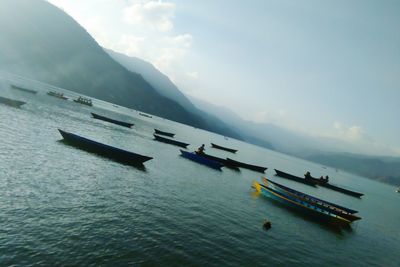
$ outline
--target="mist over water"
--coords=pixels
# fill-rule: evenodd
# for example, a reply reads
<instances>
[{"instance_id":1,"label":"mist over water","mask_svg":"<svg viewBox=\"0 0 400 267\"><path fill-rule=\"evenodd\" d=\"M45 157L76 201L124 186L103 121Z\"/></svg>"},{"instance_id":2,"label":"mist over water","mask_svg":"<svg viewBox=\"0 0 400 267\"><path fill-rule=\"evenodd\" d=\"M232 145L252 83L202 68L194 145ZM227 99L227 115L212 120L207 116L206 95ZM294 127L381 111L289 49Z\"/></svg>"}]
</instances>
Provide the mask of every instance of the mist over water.
<instances>
[{"instance_id":1,"label":"mist over water","mask_svg":"<svg viewBox=\"0 0 400 267\"><path fill-rule=\"evenodd\" d=\"M33 89L40 91L35 96L9 89L5 83L0 83L0 96L28 102L20 110L0 104L0 138L2 145L0 152L0 265L56 265L109 266L113 265L216 266L279 266L360 266L399 266L400 239L398 203L400 195L390 186L311 163L221 136L156 117L150 118L140 117L136 111L114 106L95 99L93 108L47 96L44 88L36 84ZM357 210L363 219L352 225L352 229L335 229L292 211L266 198L253 193L250 182L260 179L260 174L242 169L239 173L224 167L222 173L179 157L179 148L167 144L155 142L152 135L154 128L176 133L176 139L191 144L188 150L193 150L204 142L208 153L221 157L228 157L267 167L266 176L296 189ZM62 144L58 128L154 158L145 164L144 171ZM361 200L322 188L313 188L273 176L274 168L300 175L307 169L316 175L329 175L334 184L365 193ZM135 124L132 130L92 119L90 111ZM236 155L209 148L210 142L239 149ZM267 232L262 229L262 222L266 217L272 222L272 228ZM72 92L64 91L70 97L77 97Z\"/></svg>"}]
</instances>

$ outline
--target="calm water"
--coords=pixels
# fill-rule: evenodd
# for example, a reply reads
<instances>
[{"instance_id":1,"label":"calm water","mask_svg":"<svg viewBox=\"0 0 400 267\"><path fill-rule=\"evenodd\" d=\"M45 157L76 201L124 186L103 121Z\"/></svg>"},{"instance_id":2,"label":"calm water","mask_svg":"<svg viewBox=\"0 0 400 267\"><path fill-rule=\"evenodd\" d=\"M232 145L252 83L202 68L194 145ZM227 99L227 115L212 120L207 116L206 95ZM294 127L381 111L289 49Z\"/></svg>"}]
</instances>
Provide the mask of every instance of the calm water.
<instances>
[{"instance_id":1,"label":"calm water","mask_svg":"<svg viewBox=\"0 0 400 267\"><path fill-rule=\"evenodd\" d=\"M139 116L137 112L98 101L93 108L47 96L44 90L35 96L2 87L0 95L28 101L20 110L0 104L0 138L2 146L0 155L0 266L54 265L151 266L155 265L172 266L321 266L399 266L400 238L400 194L395 193L394 187L334 170L234 140L155 117L151 119ZM262 196L254 195L251 181L260 179L260 174L245 170L238 172L224 168L221 173L180 157L178 147L152 141L153 128L176 132L176 139L193 144L188 149L212 142L240 149L239 154L235 155L207 147L207 153L219 156L228 156L251 163L269 167L266 176L284 184L360 211L362 220L352 226L351 230L337 230L309 219L289 210ZM147 163L145 172L62 144L57 127L155 158ZM366 193L361 200L322 188L312 188L274 176L273 167L300 175L307 169L316 175L329 174L333 183ZM132 130L92 119L90 111L135 123ZM272 220L272 227L268 232L261 229L264 218Z\"/></svg>"}]
</instances>

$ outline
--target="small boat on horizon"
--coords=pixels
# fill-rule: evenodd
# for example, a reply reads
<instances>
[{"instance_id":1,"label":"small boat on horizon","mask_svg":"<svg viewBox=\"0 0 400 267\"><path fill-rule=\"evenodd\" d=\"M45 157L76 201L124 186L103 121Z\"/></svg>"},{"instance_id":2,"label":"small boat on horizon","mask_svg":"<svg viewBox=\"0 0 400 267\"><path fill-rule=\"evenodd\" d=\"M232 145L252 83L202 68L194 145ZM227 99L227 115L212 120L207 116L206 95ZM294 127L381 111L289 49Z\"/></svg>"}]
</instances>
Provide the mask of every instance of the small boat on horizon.
<instances>
[{"instance_id":1,"label":"small boat on horizon","mask_svg":"<svg viewBox=\"0 0 400 267\"><path fill-rule=\"evenodd\" d=\"M277 176L301 183L308 185L313 186L315 187L317 184L318 183L312 180L308 180L304 178L299 177L276 169L274 169L276 173L276 177Z\"/></svg>"},{"instance_id":2,"label":"small boat on horizon","mask_svg":"<svg viewBox=\"0 0 400 267\"><path fill-rule=\"evenodd\" d=\"M223 166L224 165L218 162L198 155L194 152L189 152L182 150L180 150L181 154L181 156L190 160L198 163L209 167L220 171Z\"/></svg>"},{"instance_id":3,"label":"small boat on horizon","mask_svg":"<svg viewBox=\"0 0 400 267\"><path fill-rule=\"evenodd\" d=\"M47 91L47 95L51 96L65 100L69 100L67 99L69 98L63 95L65 94L57 92L53 91L49 91L48 93Z\"/></svg>"},{"instance_id":4,"label":"small boat on horizon","mask_svg":"<svg viewBox=\"0 0 400 267\"><path fill-rule=\"evenodd\" d=\"M79 96L78 98L73 100L75 102L89 106L93 106L92 100L88 98L86 98Z\"/></svg>"},{"instance_id":5,"label":"small boat on horizon","mask_svg":"<svg viewBox=\"0 0 400 267\"><path fill-rule=\"evenodd\" d=\"M177 146L184 148L188 148L187 147L189 144L175 140L170 139L154 134L153 133L154 139L154 140L165 143Z\"/></svg>"},{"instance_id":6,"label":"small boat on horizon","mask_svg":"<svg viewBox=\"0 0 400 267\"><path fill-rule=\"evenodd\" d=\"M101 120L104 121L115 124L121 126L125 127L130 128L135 125L133 123L129 123L113 119L103 116L93 113L91 113L92 117L95 119Z\"/></svg>"},{"instance_id":7,"label":"small boat on horizon","mask_svg":"<svg viewBox=\"0 0 400 267\"><path fill-rule=\"evenodd\" d=\"M15 100L3 97L0 96L0 103L10 106L18 108L25 104L27 103L22 101L16 100Z\"/></svg>"},{"instance_id":8,"label":"small boat on horizon","mask_svg":"<svg viewBox=\"0 0 400 267\"><path fill-rule=\"evenodd\" d=\"M241 162L228 158L226 159L229 165L234 166L251 170L258 172L264 173L268 168L266 167L259 166L246 163Z\"/></svg>"},{"instance_id":9,"label":"small boat on horizon","mask_svg":"<svg viewBox=\"0 0 400 267\"><path fill-rule=\"evenodd\" d=\"M168 137L173 137L176 135L173 133L167 132L156 129L154 129L155 134L159 135L170 136Z\"/></svg>"},{"instance_id":10,"label":"small boat on horizon","mask_svg":"<svg viewBox=\"0 0 400 267\"><path fill-rule=\"evenodd\" d=\"M80 149L103 156L128 165L143 167L143 163L154 158L142 155L105 144L74 134L58 129L58 130L66 142L71 145Z\"/></svg>"},{"instance_id":11,"label":"small boat on horizon","mask_svg":"<svg viewBox=\"0 0 400 267\"><path fill-rule=\"evenodd\" d=\"M226 151L233 153L235 153L239 150L230 148L225 147L212 143L211 142L211 146L214 148Z\"/></svg>"},{"instance_id":12,"label":"small boat on horizon","mask_svg":"<svg viewBox=\"0 0 400 267\"><path fill-rule=\"evenodd\" d=\"M22 87L14 85L11 85L11 88L17 90L32 94L37 94L37 91L30 89L29 89Z\"/></svg>"},{"instance_id":13,"label":"small boat on horizon","mask_svg":"<svg viewBox=\"0 0 400 267\"><path fill-rule=\"evenodd\" d=\"M152 116L145 113L139 112L139 115L149 118L152 118Z\"/></svg>"}]
</instances>

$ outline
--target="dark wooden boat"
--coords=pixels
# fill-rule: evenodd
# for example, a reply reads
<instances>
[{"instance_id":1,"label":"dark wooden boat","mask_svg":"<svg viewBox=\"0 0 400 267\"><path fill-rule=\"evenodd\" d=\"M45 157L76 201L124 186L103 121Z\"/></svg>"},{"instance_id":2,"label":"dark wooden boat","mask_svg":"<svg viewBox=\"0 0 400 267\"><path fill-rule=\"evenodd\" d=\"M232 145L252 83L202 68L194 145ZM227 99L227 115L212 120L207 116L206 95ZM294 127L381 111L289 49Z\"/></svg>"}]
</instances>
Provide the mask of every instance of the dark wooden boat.
<instances>
[{"instance_id":1,"label":"dark wooden boat","mask_svg":"<svg viewBox=\"0 0 400 267\"><path fill-rule=\"evenodd\" d=\"M134 124L121 121L116 120L109 118L93 113L91 113L92 117L95 119L96 119L108 122L125 127L130 128L134 125Z\"/></svg>"},{"instance_id":2,"label":"dark wooden boat","mask_svg":"<svg viewBox=\"0 0 400 267\"><path fill-rule=\"evenodd\" d=\"M75 102L89 106L93 106L92 100L87 98L81 97L77 97L79 98L72 100Z\"/></svg>"},{"instance_id":3,"label":"dark wooden boat","mask_svg":"<svg viewBox=\"0 0 400 267\"><path fill-rule=\"evenodd\" d=\"M110 158L119 162L135 166L141 166L145 162L154 158L138 154L118 148L104 144L82 137L59 129L59 131L62 136L67 143L72 145L83 150L98 154L108 158Z\"/></svg>"},{"instance_id":4,"label":"dark wooden boat","mask_svg":"<svg viewBox=\"0 0 400 267\"><path fill-rule=\"evenodd\" d=\"M353 214L357 212L357 211L343 207L339 205L322 200L293 189L289 188L278 183L272 181L263 177L263 182L265 186L271 186L275 190L279 191L285 194L310 203L315 206L322 209L327 210L327 211L340 216L353 222L353 221L360 220L361 218Z\"/></svg>"},{"instance_id":5,"label":"dark wooden boat","mask_svg":"<svg viewBox=\"0 0 400 267\"><path fill-rule=\"evenodd\" d=\"M317 184L316 182L312 180L299 177L286 173L276 169L274 169L276 173L276 175L280 177L285 178L301 183L312 186L316 186Z\"/></svg>"},{"instance_id":6,"label":"dark wooden boat","mask_svg":"<svg viewBox=\"0 0 400 267\"><path fill-rule=\"evenodd\" d=\"M154 129L155 133L155 134L159 135L170 136L168 137L173 137L176 135L173 133L166 132L156 129Z\"/></svg>"},{"instance_id":7,"label":"dark wooden boat","mask_svg":"<svg viewBox=\"0 0 400 267\"><path fill-rule=\"evenodd\" d=\"M360 197L364 195L365 194L353 191L343 188L336 186L331 184L325 180L323 180L316 178L312 177L308 179L310 179L313 181L315 181L319 186L327 188L344 194L360 198Z\"/></svg>"},{"instance_id":8,"label":"dark wooden boat","mask_svg":"<svg viewBox=\"0 0 400 267\"><path fill-rule=\"evenodd\" d=\"M28 93L35 94L37 94L37 91L29 89L14 85L11 85L11 88L14 89Z\"/></svg>"},{"instance_id":9,"label":"dark wooden boat","mask_svg":"<svg viewBox=\"0 0 400 267\"><path fill-rule=\"evenodd\" d=\"M140 111L139 115L149 118L152 118L152 116L145 113L141 113Z\"/></svg>"},{"instance_id":10,"label":"dark wooden boat","mask_svg":"<svg viewBox=\"0 0 400 267\"><path fill-rule=\"evenodd\" d=\"M166 138L163 137L155 134L153 134L154 138L154 140L160 141L161 142L170 144L184 148L186 148L189 144L182 142Z\"/></svg>"},{"instance_id":11,"label":"dark wooden boat","mask_svg":"<svg viewBox=\"0 0 400 267\"><path fill-rule=\"evenodd\" d=\"M69 99L63 95L65 94L52 91L48 91L50 92L47 92L47 95L51 96L65 100Z\"/></svg>"},{"instance_id":12,"label":"dark wooden boat","mask_svg":"<svg viewBox=\"0 0 400 267\"><path fill-rule=\"evenodd\" d=\"M275 189L271 186L267 185L267 186L261 184L257 182L254 182L253 185L257 192L259 192L266 196L270 198L278 201L287 206L295 209L301 212L302 214L306 214L319 219L320 221L332 223L342 226L348 226L351 222L351 221L338 215L314 205L306 201L288 195Z\"/></svg>"},{"instance_id":13,"label":"dark wooden boat","mask_svg":"<svg viewBox=\"0 0 400 267\"><path fill-rule=\"evenodd\" d=\"M218 162L198 155L194 152L189 152L182 150L180 150L181 154L181 156L190 160L194 161L198 163L209 167L220 171L223 166L222 164Z\"/></svg>"},{"instance_id":14,"label":"dark wooden boat","mask_svg":"<svg viewBox=\"0 0 400 267\"><path fill-rule=\"evenodd\" d=\"M213 143L211 143L211 146L214 148L230 152L233 153L235 153L239 150L235 149L229 148L217 145Z\"/></svg>"},{"instance_id":15,"label":"dark wooden boat","mask_svg":"<svg viewBox=\"0 0 400 267\"><path fill-rule=\"evenodd\" d=\"M221 158L204 153L200 154L201 153L194 152L198 155L209 159L220 163L224 165L224 166L237 171L240 169L238 167L231 164L230 163L227 159Z\"/></svg>"},{"instance_id":16,"label":"dark wooden boat","mask_svg":"<svg viewBox=\"0 0 400 267\"><path fill-rule=\"evenodd\" d=\"M228 158L227 157L227 162L232 166L241 167L239 168L244 168L259 172L264 173L267 168L268 167L263 167L249 164L241 162Z\"/></svg>"},{"instance_id":17,"label":"dark wooden boat","mask_svg":"<svg viewBox=\"0 0 400 267\"><path fill-rule=\"evenodd\" d=\"M21 106L25 104L26 104L26 102L15 100L3 97L0 96L0 103L10 106L19 108Z\"/></svg>"}]
</instances>

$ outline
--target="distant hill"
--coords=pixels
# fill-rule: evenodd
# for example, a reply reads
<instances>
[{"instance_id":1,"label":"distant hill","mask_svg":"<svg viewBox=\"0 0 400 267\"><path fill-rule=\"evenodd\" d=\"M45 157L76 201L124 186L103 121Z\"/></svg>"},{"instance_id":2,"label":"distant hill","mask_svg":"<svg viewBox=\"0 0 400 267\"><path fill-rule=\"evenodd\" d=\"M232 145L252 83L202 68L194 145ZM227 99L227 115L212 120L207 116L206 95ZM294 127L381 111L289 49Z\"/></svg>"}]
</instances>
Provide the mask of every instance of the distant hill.
<instances>
[{"instance_id":1,"label":"distant hill","mask_svg":"<svg viewBox=\"0 0 400 267\"><path fill-rule=\"evenodd\" d=\"M139 74L160 94L178 103L187 110L201 117L207 124L212 126L213 131L236 139L243 140L242 136L237 130L233 130L232 126L227 124L211 112L202 111L208 109L198 109L179 89L167 76L157 69L150 63L141 59L134 57L130 57L121 53L116 52L109 49L104 49L112 58L123 66L128 70Z\"/></svg>"},{"instance_id":2,"label":"distant hill","mask_svg":"<svg viewBox=\"0 0 400 267\"><path fill-rule=\"evenodd\" d=\"M12 73L44 82L103 100L163 117L165 118L233 137L240 137L226 127L216 127L198 115L186 109L175 101L159 93L139 74L129 71L111 58L81 26L62 10L43 0L0 0L0 69Z\"/></svg>"},{"instance_id":3,"label":"distant hill","mask_svg":"<svg viewBox=\"0 0 400 267\"><path fill-rule=\"evenodd\" d=\"M340 169L369 178L377 180L394 185L399 186L400 184L400 157L388 157L368 156L346 153L325 153L323 154L318 154L307 156L306 159L325 165Z\"/></svg>"}]
</instances>

